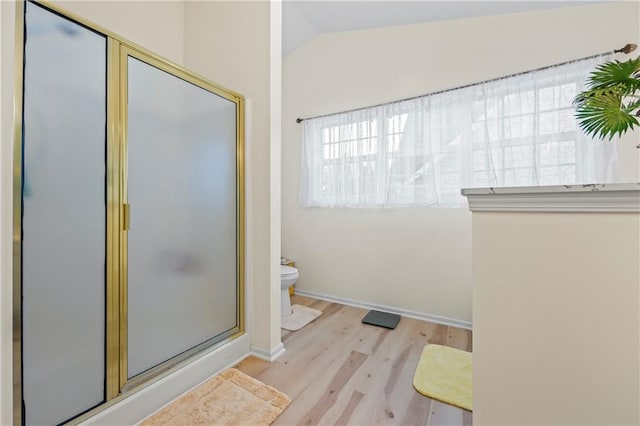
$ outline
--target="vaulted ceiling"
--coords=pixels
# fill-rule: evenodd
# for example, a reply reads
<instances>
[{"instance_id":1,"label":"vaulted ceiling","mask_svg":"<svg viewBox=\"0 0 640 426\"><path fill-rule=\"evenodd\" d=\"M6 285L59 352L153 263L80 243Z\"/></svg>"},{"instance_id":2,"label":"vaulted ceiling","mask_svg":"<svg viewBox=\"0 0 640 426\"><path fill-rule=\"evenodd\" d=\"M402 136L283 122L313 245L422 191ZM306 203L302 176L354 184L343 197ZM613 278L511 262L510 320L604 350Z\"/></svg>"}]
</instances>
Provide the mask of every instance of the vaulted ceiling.
<instances>
[{"instance_id":1,"label":"vaulted ceiling","mask_svg":"<svg viewBox=\"0 0 640 426\"><path fill-rule=\"evenodd\" d=\"M513 13L527 12L560 7L569 7L601 2L601 0L551 1L542 0L534 1L383 1L307 1L285 0L283 4L283 55L285 56L317 35L324 33L367 29L381 27L468 18Z\"/></svg>"}]
</instances>

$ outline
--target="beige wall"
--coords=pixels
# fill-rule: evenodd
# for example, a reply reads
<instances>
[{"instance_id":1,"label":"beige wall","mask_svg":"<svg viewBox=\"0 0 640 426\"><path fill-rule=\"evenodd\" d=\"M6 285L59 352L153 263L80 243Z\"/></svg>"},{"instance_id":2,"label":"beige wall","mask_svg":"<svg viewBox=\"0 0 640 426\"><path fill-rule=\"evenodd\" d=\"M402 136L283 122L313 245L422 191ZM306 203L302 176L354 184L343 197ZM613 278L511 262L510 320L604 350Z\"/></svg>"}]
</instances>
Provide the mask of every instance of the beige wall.
<instances>
[{"instance_id":1,"label":"beige wall","mask_svg":"<svg viewBox=\"0 0 640 426\"><path fill-rule=\"evenodd\" d=\"M99 1L81 1L55 0L55 3L69 11L93 22L178 64L183 64L183 42L184 2L180 0L166 0L162 1L154 0L132 1L105 0Z\"/></svg>"},{"instance_id":2,"label":"beige wall","mask_svg":"<svg viewBox=\"0 0 640 426\"><path fill-rule=\"evenodd\" d=\"M283 64L282 229L283 254L296 260L300 270L299 289L466 321L471 321L471 218L467 209L333 209L301 208L298 203L300 168L301 128L294 119L366 106L501 76L610 50L638 39L638 4L629 2L576 7L529 13L321 35L287 56ZM639 180L640 150L635 149L639 132L630 141L620 144L625 180Z\"/></svg>"},{"instance_id":3,"label":"beige wall","mask_svg":"<svg viewBox=\"0 0 640 426\"><path fill-rule=\"evenodd\" d=\"M247 195L246 201L247 281L250 298L248 302L249 324L254 347L263 352L271 352L280 344L279 315L280 308L279 291L279 206L272 203L272 196L279 205L279 197L274 191L279 192L279 172L271 178L272 169L279 170L279 144L277 128L272 127L270 109L273 96L279 97L279 88L271 95L272 84L278 85L279 76L272 76L271 69L272 58L276 55L279 63L280 47L271 48L270 4L266 2L198 2L185 2L185 65L197 72L244 95L247 99L246 177ZM272 155L277 162L275 166L270 165Z\"/></svg>"},{"instance_id":4,"label":"beige wall","mask_svg":"<svg viewBox=\"0 0 640 426\"><path fill-rule=\"evenodd\" d=\"M640 214L624 213L473 213L474 425L558 424L575 425L630 425L639 423L638 403L640 399L639 326L640 304Z\"/></svg>"}]
</instances>

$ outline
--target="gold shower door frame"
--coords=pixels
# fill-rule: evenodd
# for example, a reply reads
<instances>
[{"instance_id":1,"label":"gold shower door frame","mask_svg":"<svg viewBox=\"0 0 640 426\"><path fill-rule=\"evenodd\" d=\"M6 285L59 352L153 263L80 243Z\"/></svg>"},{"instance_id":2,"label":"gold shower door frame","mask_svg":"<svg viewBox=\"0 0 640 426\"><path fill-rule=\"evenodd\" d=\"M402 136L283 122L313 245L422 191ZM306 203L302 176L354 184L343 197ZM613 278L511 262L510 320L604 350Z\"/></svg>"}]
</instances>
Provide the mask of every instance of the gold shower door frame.
<instances>
[{"instance_id":1,"label":"gold shower door frame","mask_svg":"<svg viewBox=\"0 0 640 426\"><path fill-rule=\"evenodd\" d=\"M206 79L114 33L47 1L33 0L33 3L104 35L107 39L107 116L106 147L106 282L105 403L70 421L75 424L81 422L165 376L177 368L194 360L197 355L221 346L242 335L245 329L244 258L244 205L245 191L244 168L244 96ZM127 141L128 57L135 58L236 104L236 292L237 296L236 326L211 339L132 378L128 378L127 369L128 350L127 295L129 207L127 195ZM22 424L22 278L21 274L22 256L22 183L23 63L25 18L25 3L21 0L16 3L16 38L14 118L13 261L14 366L13 377L14 424Z\"/></svg>"},{"instance_id":2,"label":"gold shower door frame","mask_svg":"<svg viewBox=\"0 0 640 426\"><path fill-rule=\"evenodd\" d=\"M120 273L120 328L119 379L120 389L126 391L136 388L153 378L161 375L169 369L184 362L195 354L229 338L239 336L244 330L243 254L244 250L243 239L244 184L243 169L243 139L242 130L244 126L243 119L243 100L241 96L222 88L183 68L175 65L156 55L137 47L121 43L119 47L119 86L120 90L119 101L122 146L120 163L122 182L120 189L121 211L124 234L128 228L129 216L129 207L126 181L127 177L127 140L128 58L132 57L176 77L224 98L236 104L236 178L237 182L236 201L236 226L237 268L236 272L238 279L236 291L239 304L236 311L236 327L202 343L175 357L162 363L139 375L129 379L127 377L127 279L127 238L122 238L120 249L121 268Z\"/></svg>"}]
</instances>

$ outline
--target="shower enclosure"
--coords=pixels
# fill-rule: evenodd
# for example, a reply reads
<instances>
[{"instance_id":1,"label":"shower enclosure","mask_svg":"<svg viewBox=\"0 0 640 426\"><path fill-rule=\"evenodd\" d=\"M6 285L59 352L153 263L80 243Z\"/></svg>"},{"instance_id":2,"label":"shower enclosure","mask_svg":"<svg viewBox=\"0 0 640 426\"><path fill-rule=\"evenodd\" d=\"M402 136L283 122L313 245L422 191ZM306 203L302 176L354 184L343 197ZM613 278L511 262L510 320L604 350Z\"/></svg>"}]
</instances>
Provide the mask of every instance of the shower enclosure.
<instances>
[{"instance_id":1,"label":"shower enclosure","mask_svg":"<svg viewBox=\"0 0 640 426\"><path fill-rule=\"evenodd\" d=\"M130 393L202 350L225 343L243 332L243 98L102 29L49 4L28 1L19 5L18 24L23 30L22 46L21 115L16 123L20 130L16 139L14 229L15 348L14 395L16 424L57 424L71 420L120 395Z\"/></svg>"}]
</instances>

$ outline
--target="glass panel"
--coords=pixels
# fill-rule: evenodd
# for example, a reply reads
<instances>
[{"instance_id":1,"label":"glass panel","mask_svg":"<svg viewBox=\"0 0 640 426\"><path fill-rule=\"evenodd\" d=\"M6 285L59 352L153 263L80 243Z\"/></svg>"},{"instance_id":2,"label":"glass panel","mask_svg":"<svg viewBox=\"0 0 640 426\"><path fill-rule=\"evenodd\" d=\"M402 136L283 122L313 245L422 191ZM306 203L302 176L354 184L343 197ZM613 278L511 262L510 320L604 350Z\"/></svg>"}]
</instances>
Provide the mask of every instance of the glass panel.
<instances>
[{"instance_id":1,"label":"glass panel","mask_svg":"<svg viewBox=\"0 0 640 426\"><path fill-rule=\"evenodd\" d=\"M236 326L236 104L134 58L128 57L128 198L131 205L131 228L128 241L128 376L132 377Z\"/></svg>"},{"instance_id":2,"label":"glass panel","mask_svg":"<svg viewBox=\"0 0 640 426\"><path fill-rule=\"evenodd\" d=\"M106 38L31 3L26 3L26 33L24 79L23 263L23 384L26 424L58 424L104 401L105 357L105 196Z\"/></svg>"}]
</instances>

